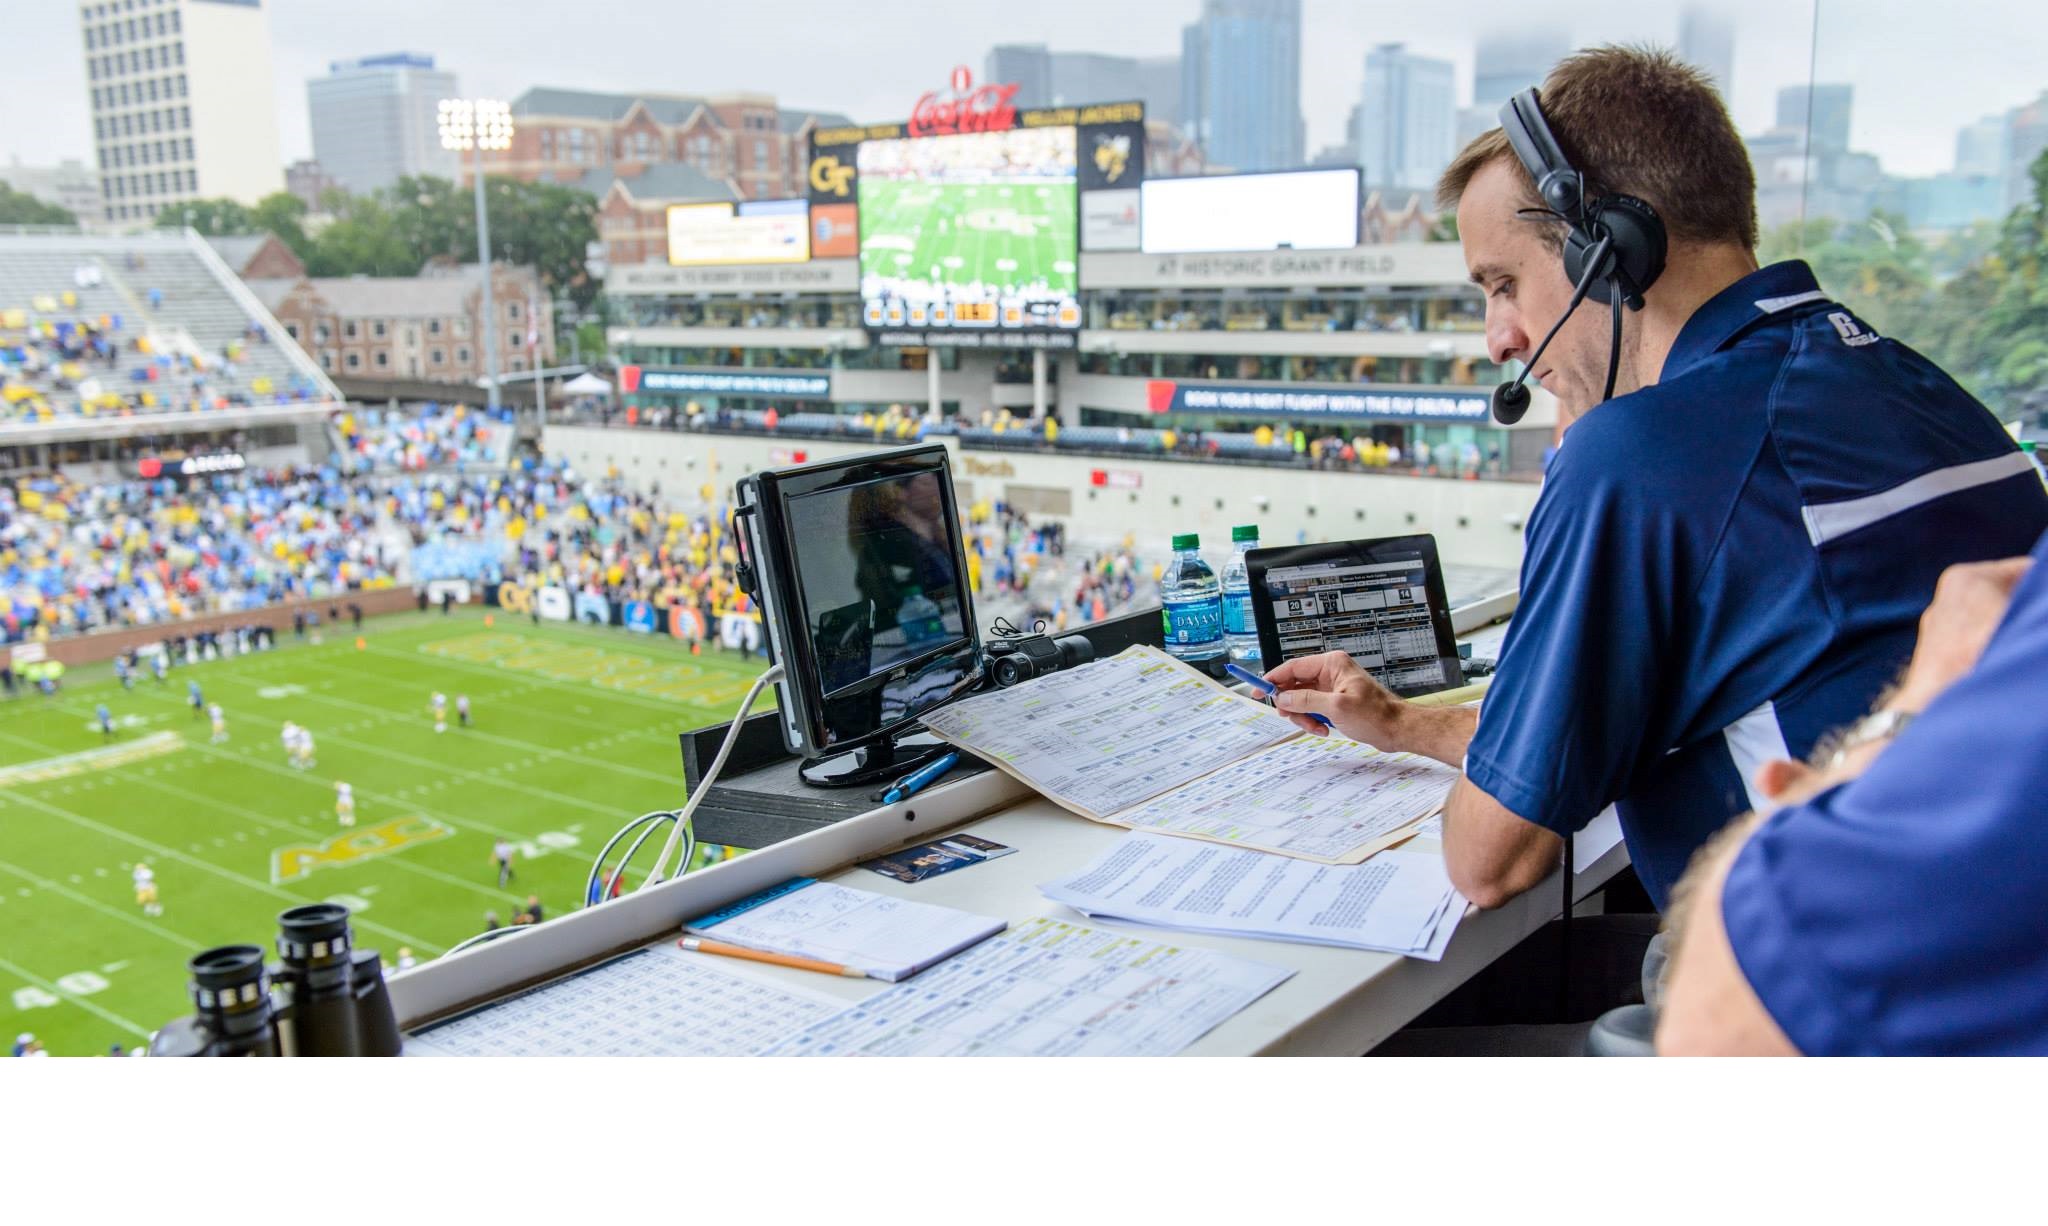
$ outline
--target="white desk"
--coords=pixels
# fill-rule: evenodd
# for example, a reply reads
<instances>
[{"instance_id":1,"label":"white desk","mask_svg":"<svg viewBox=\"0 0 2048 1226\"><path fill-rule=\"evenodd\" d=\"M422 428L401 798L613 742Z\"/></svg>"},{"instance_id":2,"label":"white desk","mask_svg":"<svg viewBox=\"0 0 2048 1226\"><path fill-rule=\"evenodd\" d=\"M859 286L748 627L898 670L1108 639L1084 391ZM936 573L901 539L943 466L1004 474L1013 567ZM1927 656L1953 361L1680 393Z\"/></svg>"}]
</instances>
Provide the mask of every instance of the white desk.
<instances>
[{"instance_id":1,"label":"white desk","mask_svg":"<svg viewBox=\"0 0 2048 1226\"><path fill-rule=\"evenodd\" d=\"M1561 888L1554 877L1498 910L1467 915L1440 963L1321 946L1177 933L1083 917L1040 896L1035 887L1091 860L1127 832L1072 815L995 772L940 785L901 805L881 809L609 903L572 914L392 977L391 992L404 1029L634 946L673 938L680 923L792 876L815 876L1020 922L1040 914L1156 940L1226 952L1295 969L1295 976L1188 1048L1188 1055L1357 1055L1379 1043L1557 915ZM912 885L859 868L854 863L960 829L1018 848L1017 853ZM726 959L719 966L727 971L857 1000L889 986ZM1575 899L1596 891L1628 862L1618 844L1574 875Z\"/></svg>"}]
</instances>

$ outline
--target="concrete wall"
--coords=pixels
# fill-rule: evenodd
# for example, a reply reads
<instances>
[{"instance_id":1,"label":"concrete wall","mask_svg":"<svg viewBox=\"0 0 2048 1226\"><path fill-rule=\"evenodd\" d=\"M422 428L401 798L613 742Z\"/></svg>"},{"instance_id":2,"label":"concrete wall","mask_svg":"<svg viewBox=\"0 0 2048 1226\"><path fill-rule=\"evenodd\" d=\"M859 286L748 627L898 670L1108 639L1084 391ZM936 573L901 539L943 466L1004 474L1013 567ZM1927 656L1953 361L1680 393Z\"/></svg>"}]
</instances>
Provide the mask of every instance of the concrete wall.
<instances>
[{"instance_id":1,"label":"concrete wall","mask_svg":"<svg viewBox=\"0 0 2048 1226\"><path fill-rule=\"evenodd\" d=\"M1205 550L1223 556L1233 524L1257 523L1267 544L1433 532L1446 563L1518 569L1522 553L1522 528L1538 494L1536 484L1296 470L1197 462L1101 458L978 450L961 452L950 439L957 484L972 497L1008 497L1044 505L1037 491L1064 491L1073 510L1069 524L1084 537L1118 536L1131 531L1150 552L1163 553L1173 533L1201 532ZM658 480L665 490L692 489L709 481L725 495L739 476L789 462L788 453L800 449L815 461L872 449L862 445L806 440L549 425L544 434L543 451L591 475L616 466L626 480L642 486ZM1097 489L1090 480L1096 469L1135 476L1137 489Z\"/></svg>"},{"instance_id":2,"label":"concrete wall","mask_svg":"<svg viewBox=\"0 0 2048 1226\"><path fill-rule=\"evenodd\" d=\"M289 636L293 612L311 610L321 618L323 634L347 633L348 604L361 604L366 617L415 609L417 599L414 587L404 587L347 593L328 599L295 601L243 612L209 615L172 622L77 637L53 639L47 645L47 658L62 662L69 668L110 659L118 653L180 635L189 636L208 631L224 631L238 626L267 625L282 637ZM343 620L341 631L334 630L329 618L329 606L339 607ZM0 662L4 662L9 648L0 646Z\"/></svg>"}]
</instances>

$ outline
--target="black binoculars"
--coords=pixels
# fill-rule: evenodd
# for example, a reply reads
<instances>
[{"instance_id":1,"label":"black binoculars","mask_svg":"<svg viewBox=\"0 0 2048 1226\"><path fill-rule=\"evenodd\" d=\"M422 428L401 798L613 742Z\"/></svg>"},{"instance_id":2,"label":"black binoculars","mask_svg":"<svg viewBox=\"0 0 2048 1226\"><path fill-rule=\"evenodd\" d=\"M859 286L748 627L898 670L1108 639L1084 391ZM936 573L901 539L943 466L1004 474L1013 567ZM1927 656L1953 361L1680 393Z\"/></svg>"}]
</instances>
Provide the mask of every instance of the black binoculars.
<instances>
[{"instance_id":1,"label":"black binoculars","mask_svg":"<svg viewBox=\"0 0 2048 1226\"><path fill-rule=\"evenodd\" d=\"M262 949L252 945L223 946L201 952L188 963L195 1014L167 1024L150 1042L150 1056L396 1056L402 1043L377 952L355 948L346 907L321 902L292 908L279 915L278 964L266 968Z\"/></svg>"}]
</instances>

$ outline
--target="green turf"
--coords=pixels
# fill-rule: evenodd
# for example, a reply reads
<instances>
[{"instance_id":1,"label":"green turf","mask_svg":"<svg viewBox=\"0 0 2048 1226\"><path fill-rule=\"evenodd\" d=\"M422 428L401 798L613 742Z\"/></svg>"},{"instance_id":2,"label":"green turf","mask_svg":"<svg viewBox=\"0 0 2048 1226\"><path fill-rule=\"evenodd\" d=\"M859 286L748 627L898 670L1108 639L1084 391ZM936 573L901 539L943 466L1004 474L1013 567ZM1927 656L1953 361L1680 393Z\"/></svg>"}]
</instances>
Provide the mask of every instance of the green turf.
<instances>
[{"instance_id":1,"label":"green turf","mask_svg":"<svg viewBox=\"0 0 2048 1226\"><path fill-rule=\"evenodd\" d=\"M451 615L407 614L365 623L366 651L345 631L316 646L283 639L278 650L174 669L163 687L146 676L124 693L105 663L74 669L57 698L26 694L0 706L0 1040L33 1031L55 1055L90 1054L135 1042L186 1008L184 960L203 947L242 942L271 945L277 912L299 903L339 898L352 907L358 940L392 960L404 945L423 961L481 929L486 909L505 919L532 892L554 916L576 907L593 852L629 818L682 801L677 731L729 718L761 663L711 651L693 658L673 640L607 628L530 623L473 609ZM316 737L317 768L290 768L277 733L288 718ZM135 758L48 761L106 746L92 713L103 700L121 726L113 742ZM211 746L209 723L186 706L188 677L225 710L230 740ZM164 914L146 918L135 903L129 867L141 858L155 871ZM521 846L514 882L500 891L489 851L500 834ZM307 851L347 835L371 853L319 865ZM353 784L357 814L352 832L336 823L334 781ZM449 695L449 730L437 736L428 705L434 689ZM457 693L471 697L476 727L461 730L452 711ZM401 819L405 824L380 839L376 828Z\"/></svg>"},{"instance_id":2,"label":"green turf","mask_svg":"<svg viewBox=\"0 0 2048 1226\"><path fill-rule=\"evenodd\" d=\"M930 279L949 286L964 287L978 281L987 286L1023 286L1042 281L1050 293L1071 296L1076 293L1076 186L1073 182L1000 185L945 184L880 180L862 185L862 275Z\"/></svg>"}]
</instances>

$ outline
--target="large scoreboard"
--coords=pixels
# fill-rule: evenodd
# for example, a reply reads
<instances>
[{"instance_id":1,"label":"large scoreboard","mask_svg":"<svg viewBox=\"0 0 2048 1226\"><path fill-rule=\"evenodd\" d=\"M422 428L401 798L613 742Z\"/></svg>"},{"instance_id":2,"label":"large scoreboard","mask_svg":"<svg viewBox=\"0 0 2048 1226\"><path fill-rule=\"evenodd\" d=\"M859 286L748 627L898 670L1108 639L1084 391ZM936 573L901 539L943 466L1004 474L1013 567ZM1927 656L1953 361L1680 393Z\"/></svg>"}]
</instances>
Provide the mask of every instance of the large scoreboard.
<instances>
[{"instance_id":1,"label":"large scoreboard","mask_svg":"<svg viewBox=\"0 0 2048 1226\"><path fill-rule=\"evenodd\" d=\"M863 322L880 344L1073 348L1081 326L1079 252L1084 246L1084 216L1115 215L1122 206L1089 208L1089 197L1100 192L1128 193L1133 201L1144 174L1144 106L1137 102L1027 110L1014 107L1015 84L974 86L967 69L956 69L949 93L926 92L906 122L822 130L813 135L809 177L813 255L858 254ZM1090 236L1103 228L1091 219Z\"/></svg>"}]
</instances>

